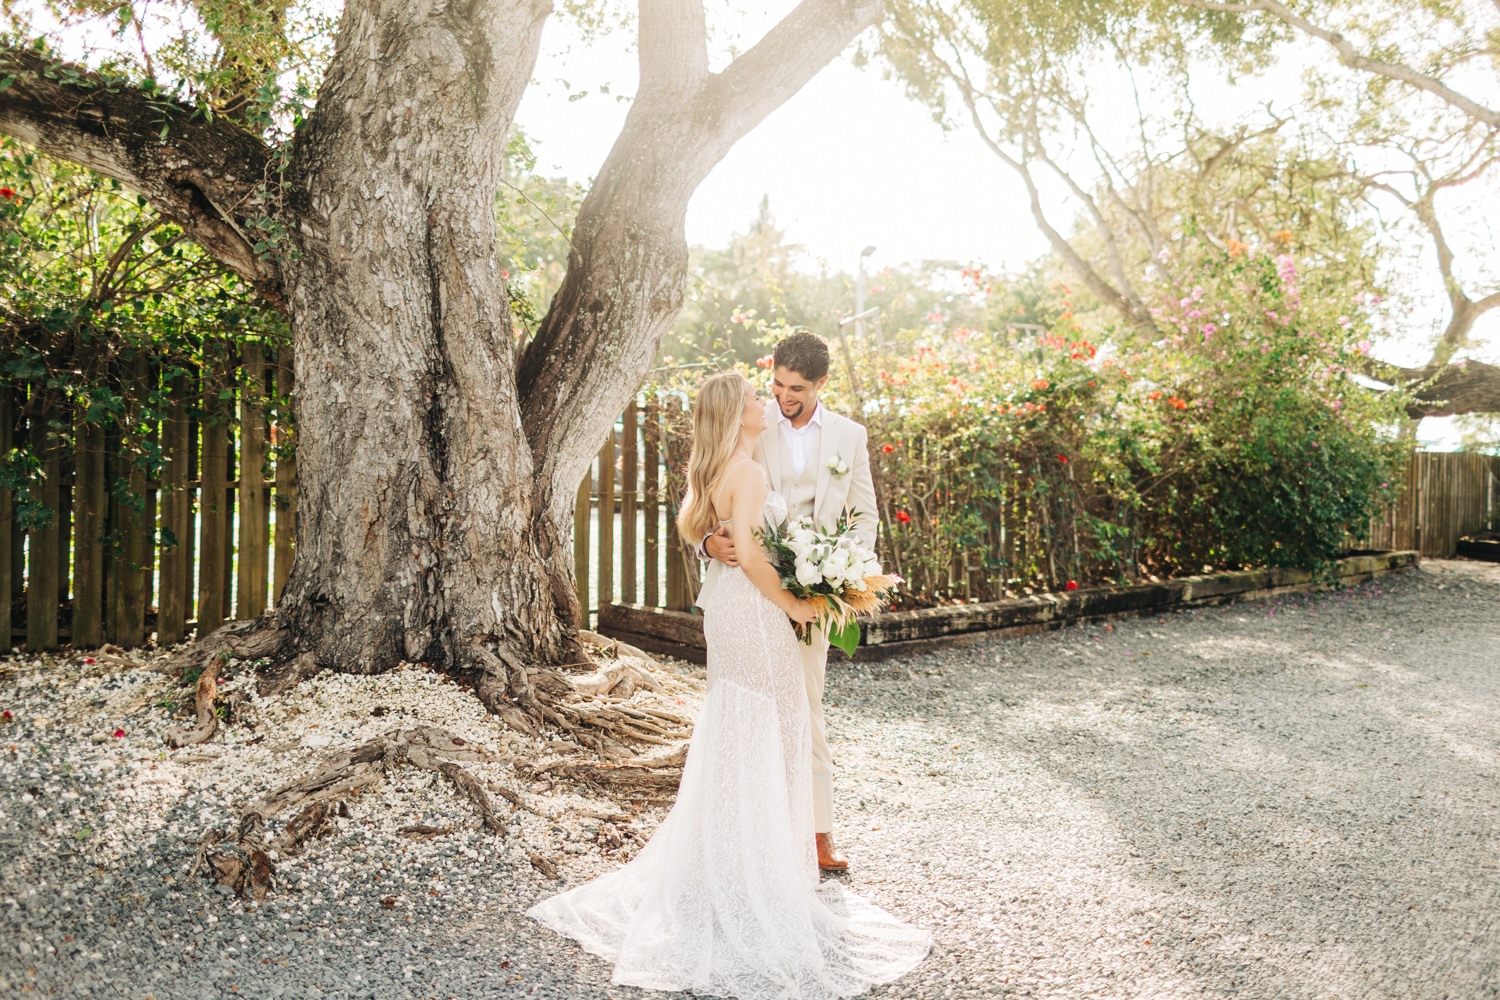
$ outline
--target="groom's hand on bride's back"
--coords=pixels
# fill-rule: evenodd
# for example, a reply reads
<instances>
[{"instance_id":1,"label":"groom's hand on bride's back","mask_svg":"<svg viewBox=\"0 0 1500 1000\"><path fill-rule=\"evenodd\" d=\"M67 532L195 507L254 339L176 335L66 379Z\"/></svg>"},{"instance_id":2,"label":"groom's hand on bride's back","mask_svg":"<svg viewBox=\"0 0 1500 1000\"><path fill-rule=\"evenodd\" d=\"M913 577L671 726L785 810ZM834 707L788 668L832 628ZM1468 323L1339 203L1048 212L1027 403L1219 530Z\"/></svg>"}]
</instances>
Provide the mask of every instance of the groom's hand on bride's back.
<instances>
[{"instance_id":1,"label":"groom's hand on bride's back","mask_svg":"<svg viewBox=\"0 0 1500 1000\"><path fill-rule=\"evenodd\" d=\"M721 527L707 538L705 548L710 558L720 561L731 567L738 565L733 541L730 536L727 528Z\"/></svg>"}]
</instances>

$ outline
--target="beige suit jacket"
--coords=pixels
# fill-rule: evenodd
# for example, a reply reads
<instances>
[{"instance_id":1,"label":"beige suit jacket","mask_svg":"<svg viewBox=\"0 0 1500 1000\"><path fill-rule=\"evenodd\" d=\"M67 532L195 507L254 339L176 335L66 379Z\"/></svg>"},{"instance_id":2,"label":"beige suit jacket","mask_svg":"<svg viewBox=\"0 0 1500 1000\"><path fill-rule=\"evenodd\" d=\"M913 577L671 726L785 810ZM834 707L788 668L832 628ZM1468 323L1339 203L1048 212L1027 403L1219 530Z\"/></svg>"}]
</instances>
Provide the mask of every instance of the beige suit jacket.
<instances>
[{"instance_id":1,"label":"beige suit jacket","mask_svg":"<svg viewBox=\"0 0 1500 1000\"><path fill-rule=\"evenodd\" d=\"M866 429L854 421L834 413L824 407L821 415L820 450L817 459L818 478L815 490L813 519L822 530L832 530L841 514L849 513L854 524L855 536L862 545L874 550L878 533L878 511L869 461ZM780 492L784 437L780 426L784 419L773 399L767 405L767 428L758 441L755 458L768 473L772 489ZM724 567L718 560L709 559L696 603L700 606L712 591ZM828 464L835 456L849 466L849 474L833 476Z\"/></svg>"}]
</instances>

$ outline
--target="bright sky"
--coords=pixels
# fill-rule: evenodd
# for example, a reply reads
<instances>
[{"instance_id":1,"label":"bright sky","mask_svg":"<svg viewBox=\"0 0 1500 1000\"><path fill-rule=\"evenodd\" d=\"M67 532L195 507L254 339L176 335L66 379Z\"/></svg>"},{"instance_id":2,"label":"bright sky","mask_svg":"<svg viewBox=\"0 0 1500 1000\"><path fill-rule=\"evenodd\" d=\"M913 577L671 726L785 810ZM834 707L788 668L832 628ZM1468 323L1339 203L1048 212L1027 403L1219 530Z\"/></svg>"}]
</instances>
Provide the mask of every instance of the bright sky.
<instances>
[{"instance_id":1,"label":"bright sky","mask_svg":"<svg viewBox=\"0 0 1500 1000\"><path fill-rule=\"evenodd\" d=\"M745 231L756 215L762 196L769 196L772 214L789 239L835 269L853 273L862 247L874 245L870 268L928 258L946 258L998 268L1022 263L1046 251L1045 241L1032 225L1020 183L967 130L945 135L926 111L873 69L857 70L846 60L837 60L740 142L700 187L691 203L687 223L690 243L723 247L731 233ZM622 124L629 104L614 98L633 93L638 74L636 59L622 33L585 47L568 35L567 25L554 18L544 39L534 87L527 92L518 114L521 125L536 141L540 169L583 181L600 167ZM570 102L569 88L589 95ZM601 82L615 93L598 93Z\"/></svg>"}]
</instances>

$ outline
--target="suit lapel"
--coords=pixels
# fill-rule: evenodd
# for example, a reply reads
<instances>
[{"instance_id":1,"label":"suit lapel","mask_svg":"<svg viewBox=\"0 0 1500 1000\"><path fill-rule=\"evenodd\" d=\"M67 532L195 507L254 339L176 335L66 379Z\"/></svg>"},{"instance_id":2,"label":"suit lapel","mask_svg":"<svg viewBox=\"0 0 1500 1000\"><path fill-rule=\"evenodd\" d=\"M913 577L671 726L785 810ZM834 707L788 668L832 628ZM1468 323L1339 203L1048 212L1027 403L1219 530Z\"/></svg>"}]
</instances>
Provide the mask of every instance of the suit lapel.
<instances>
[{"instance_id":1,"label":"suit lapel","mask_svg":"<svg viewBox=\"0 0 1500 1000\"><path fill-rule=\"evenodd\" d=\"M824 410L819 431L820 444L814 502L814 520L820 524L826 523L821 513L825 500L830 492L831 476L829 462L838 455L838 434L837 421L832 414Z\"/></svg>"}]
</instances>

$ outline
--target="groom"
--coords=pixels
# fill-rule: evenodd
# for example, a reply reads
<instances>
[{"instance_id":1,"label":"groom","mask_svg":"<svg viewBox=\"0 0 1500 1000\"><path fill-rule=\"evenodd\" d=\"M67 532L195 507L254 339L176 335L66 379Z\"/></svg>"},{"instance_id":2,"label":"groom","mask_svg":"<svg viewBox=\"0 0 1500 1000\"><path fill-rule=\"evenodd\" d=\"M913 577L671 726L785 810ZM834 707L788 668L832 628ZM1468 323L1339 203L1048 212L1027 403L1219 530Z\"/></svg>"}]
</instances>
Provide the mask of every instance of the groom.
<instances>
[{"instance_id":1,"label":"groom","mask_svg":"<svg viewBox=\"0 0 1500 1000\"><path fill-rule=\"evenodd\" d=\"M811 333L802 330L780 341L774 350L772 391L777 405L767 407L768 427L760 438L755 457L768 472L773 489L787 500L790 521L811 517L825 531L833 528L841 514L853 513L854 533L860 544L873 550L876 542L878 518L864 427L821 406L817 395L828 380L830 361L828 345ZM827 744L823 699L829 641L822 629L814 629L811 644L800 644L811 718L814 816L818 865L825 872L847 871L848 861L832 839L832 758ZM700 603L718 579L721 565L737 565L733 544L724 528L707 538L704 548L711 558L700 594Z\"/></svg>"}]
</instances>

